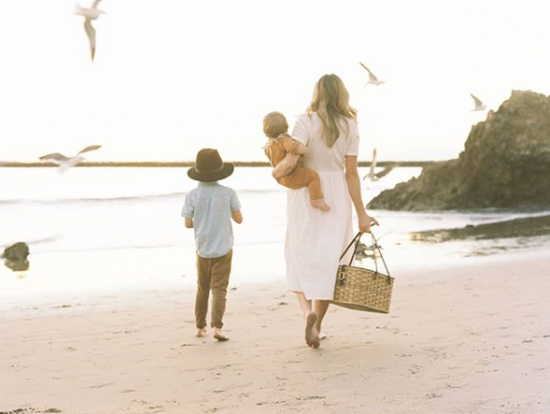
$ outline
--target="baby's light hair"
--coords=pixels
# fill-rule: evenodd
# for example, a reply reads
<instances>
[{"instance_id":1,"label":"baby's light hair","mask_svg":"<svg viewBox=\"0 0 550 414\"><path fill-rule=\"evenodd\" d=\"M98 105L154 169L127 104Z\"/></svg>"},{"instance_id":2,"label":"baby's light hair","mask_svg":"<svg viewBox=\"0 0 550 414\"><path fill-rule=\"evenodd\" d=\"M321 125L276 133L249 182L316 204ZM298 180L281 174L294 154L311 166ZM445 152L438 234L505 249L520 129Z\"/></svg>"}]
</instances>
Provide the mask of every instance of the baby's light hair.
<instances>
[{"instance_id":1,"label":"baby's light hair","mask_svg":"<svg viewBox=\"0 0 550 414\"><path fill-rule=\"evenodd\" d=\"M288 132L288 125L287 121L285 117L282 113L278 112L271 112L265 116L263 120L263 130L266 136L270 138L277 138L281 134Z\"/></svg>"}]
</instances>

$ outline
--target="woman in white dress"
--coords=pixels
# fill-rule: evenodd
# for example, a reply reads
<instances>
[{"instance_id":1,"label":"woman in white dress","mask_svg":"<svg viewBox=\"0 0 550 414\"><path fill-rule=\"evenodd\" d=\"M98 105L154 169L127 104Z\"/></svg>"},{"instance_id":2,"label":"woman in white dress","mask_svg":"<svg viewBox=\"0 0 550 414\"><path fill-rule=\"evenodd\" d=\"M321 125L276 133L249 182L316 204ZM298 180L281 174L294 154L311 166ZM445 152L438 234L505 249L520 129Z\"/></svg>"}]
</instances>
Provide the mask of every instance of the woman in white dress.
<instances>
[{"instance_id":1,"label":"woman in white dress","mask_svg":"<svg viewBox=\"0 0 550 414\"><path fill-rule=\"evenodd\" d=\"M360 179L357 168L359 137L356 116L358 112L349 105L349 95L341 79L332 73L320 78L315 86L313 98L305 114L298 117L291 137L307 146L309 152L302 158L303 165L317 171L320 175L325 201L330 207L330 211L326 212L312 207L309 201L308 189L289 190L287 202L287 230L285 248L288 290L295 292L304 316L306 344L314 349L319 347L322 322L333 296L339 257L353 238L352 219L352 204L357 214L359 231L370 232L370 226L378 223L366 213L361 194ZM300 157L288 155L274 170L273 175L278 178L290 172Z\"/></svg>"}]
</instances>

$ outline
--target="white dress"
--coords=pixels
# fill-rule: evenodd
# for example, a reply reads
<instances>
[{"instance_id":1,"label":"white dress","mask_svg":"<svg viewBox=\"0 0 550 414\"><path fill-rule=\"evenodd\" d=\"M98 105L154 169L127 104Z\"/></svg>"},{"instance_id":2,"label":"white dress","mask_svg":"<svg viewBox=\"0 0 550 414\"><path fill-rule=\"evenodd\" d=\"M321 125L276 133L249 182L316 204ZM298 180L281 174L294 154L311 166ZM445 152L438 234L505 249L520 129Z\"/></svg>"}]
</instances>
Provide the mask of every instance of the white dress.
<instances>
[{"instance_id":1,"label":"white dress","mask_svg":"<svg viewBox=\"0 0 550 414\"><path fill-rule=\"evenodd\" d=\"M339 137L332 147L327 147L321 137L322 120L314 113L310 115L304 114L299 116L291 136L308 147L308 153L303 160L303 165L319 172L325 200L332 210L325 212L311 206L307 187L296 190L288 190L287 203L287 226L285 252L288 291L303 292L307 299L318 299L333 300L335 280L340 256L353 237L352 224L352 204L345 178L344 161L346 155L358 156L359 136L356 120L343 119ZM342 261L349 260L351 252Z\"/></svg>"}]
</instances>

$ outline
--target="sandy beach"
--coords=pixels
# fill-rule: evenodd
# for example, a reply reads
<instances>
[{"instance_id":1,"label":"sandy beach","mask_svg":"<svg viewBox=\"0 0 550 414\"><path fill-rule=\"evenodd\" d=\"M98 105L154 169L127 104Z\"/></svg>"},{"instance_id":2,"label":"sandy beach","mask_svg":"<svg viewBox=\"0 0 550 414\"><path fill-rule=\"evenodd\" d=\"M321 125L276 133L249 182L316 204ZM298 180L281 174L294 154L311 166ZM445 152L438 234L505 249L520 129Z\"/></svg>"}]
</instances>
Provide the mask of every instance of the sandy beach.
<instances>
[{"instance_id":1,"label":"sandy beach","mask_svg":"<svg viewBox=\"0 0 550 414\"><path fill-rule=\"evenodd\" d=\"M317 351L305 347L298 308L293 295L285 291L285 282L233 285L229 295L225 329L231 340L225 343L194 337L193 308L194 288L129 291L106 296L3 308L1 319L0 413L35 413L58 412L78 414L90 413L289 413L542 413L550 413L550 273L549 260L542 251L465 260L464 264L423 271L419 269L397 273L391 314L381 315L331 307L325 323L328 336Z\"/></svg>"}]
</instances>

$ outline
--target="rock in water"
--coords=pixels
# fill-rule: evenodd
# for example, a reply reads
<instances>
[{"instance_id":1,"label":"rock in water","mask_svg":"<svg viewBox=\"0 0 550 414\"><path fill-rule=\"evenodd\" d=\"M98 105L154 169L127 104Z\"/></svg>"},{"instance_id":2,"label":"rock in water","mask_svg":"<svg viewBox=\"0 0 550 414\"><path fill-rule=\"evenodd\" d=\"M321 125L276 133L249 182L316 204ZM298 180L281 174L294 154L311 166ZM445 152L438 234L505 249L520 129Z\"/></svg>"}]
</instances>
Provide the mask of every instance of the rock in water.
<instances>
[{"instance_id":1,"label":"rock in water","mask_svg":"<svg viewBox=\"0 0 550 414\"><path fill-rule=\"evenodd\" d=\"M437 163L425 168L420 176L383 192L368 204L368 208L379 209L421 211L436 210L483 208L550 208L550 97L529 91L513 91L510 98L501 105L497 112L490 111L486 120L473 126L465 144L465 148L458 159Z\"/></svg>"},{"instance_id":2,"label":"rock in water","mask_svg":"<svg viewBox=\"0 0 550 414\"><path fill-rule=\"evenodd\" d=\"M13 245L6 248L3 253L1 257L5 260L4 264L9 268L14 271L24 271L29 269L29 263L27 259L29 252L29 248L27 244L23 242L18 242Z\"/></svg>"}]
</instances>

